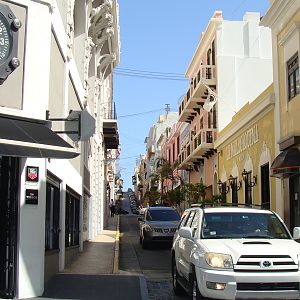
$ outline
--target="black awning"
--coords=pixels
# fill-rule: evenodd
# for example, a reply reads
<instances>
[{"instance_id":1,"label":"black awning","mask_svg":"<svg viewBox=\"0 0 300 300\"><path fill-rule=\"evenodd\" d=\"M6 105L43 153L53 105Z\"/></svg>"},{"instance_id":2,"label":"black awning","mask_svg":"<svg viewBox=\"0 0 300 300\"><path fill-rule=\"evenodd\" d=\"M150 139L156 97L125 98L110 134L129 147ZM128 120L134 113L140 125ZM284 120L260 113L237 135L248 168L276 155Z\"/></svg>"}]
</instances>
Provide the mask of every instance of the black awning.
<instances>
[{"instance_id":1,"label":"black awning","mask_svg":"<svg viewBox=\"0 0 300 300\"><path fill-rule=\"evenodd\" d=\"M55 158L70 159L79 155L75 148L74 148L49 128L50 124L49 122L41 120L35 120L15 117L13 116L0 115L0 155L7 156L27 157L44 158Z\"/></svg>"},{"instance_id":2,"label":"black awning","mask_svg":"<svg viewBox=\"0 0 300 300\"><path fill-rule=\"evenodd\" d=\"M274 160L271 166L270 171L270 176L281 178L284 177L289 177L296 174L300 174L300 152L298 148L293 147L285 150L278 155Z\"/></svg>"}]
</instances>

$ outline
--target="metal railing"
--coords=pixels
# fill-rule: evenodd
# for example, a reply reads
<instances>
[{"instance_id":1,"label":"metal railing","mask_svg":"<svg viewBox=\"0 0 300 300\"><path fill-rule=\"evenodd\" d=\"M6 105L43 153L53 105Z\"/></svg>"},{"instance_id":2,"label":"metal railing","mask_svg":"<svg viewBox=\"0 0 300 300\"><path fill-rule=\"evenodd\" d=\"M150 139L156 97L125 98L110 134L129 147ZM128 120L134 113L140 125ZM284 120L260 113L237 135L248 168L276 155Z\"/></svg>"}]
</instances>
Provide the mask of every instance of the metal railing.
<instances>
[{"instance_id":1,"label":"metal railing","mask_svg":"<svg viewBox=\"0 0 300 300\"><path fill-rule=\"evenodd\" d=\"M182 99L181 103L179 107L179 116L183 110L189 101L192 96L194 91L197 87L200 81L203 80L203 81L208 80L215 79L216 77L216 66L214 65L201 65L198 71L196 76L191 80L191 83L189 88L185 95Z\"/></svg>"},{"instance_id":2,"label":"metal railing","mask_svg":"<svg viewBox=\"0 0 300 300\"><path fill-rule=\"evenodd\" d=\"M102 114L101 114L105 120L110 119L117 120L117 115L115 103L113 102L111 106L112 107L103 107L102 110Z\"/></svg>"}]
</instances>

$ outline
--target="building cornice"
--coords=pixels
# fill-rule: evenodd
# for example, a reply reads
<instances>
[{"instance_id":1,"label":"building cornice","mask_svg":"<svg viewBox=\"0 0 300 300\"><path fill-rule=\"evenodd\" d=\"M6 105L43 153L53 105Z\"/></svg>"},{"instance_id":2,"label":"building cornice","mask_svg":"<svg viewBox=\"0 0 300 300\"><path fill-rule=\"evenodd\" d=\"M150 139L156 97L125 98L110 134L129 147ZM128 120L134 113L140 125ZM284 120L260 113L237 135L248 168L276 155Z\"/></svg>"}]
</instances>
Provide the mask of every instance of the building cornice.
<instances>
[{"instance_id":1,"label":"building cornice","mask_svg":"<svg viewBox=\"0 0 300 300\"><path fill-rule=\"evenodd\" d=\"M297 0L288 0L290 1L284 0L277 0L272 3L272 4L265 15L260 23L260 25L272 28L272 29L285 22L285 18L288 16L288 12L293 5L299 3L299 1ZM292 11L293 14L296 11Z\"/></svg>"},{"instance_id":2,"label":"building cornice","mask_svg":"<svg viewBox=\"0 0 300 300\"><path fill-rule=\"evenodd\" d=\"M281 46L285 44L295 32L297 29L299 32L300 26L300 22L295 22L289 29L282 39L279 40L279 45L281 45Z\"/></svg>"}]
</instances>

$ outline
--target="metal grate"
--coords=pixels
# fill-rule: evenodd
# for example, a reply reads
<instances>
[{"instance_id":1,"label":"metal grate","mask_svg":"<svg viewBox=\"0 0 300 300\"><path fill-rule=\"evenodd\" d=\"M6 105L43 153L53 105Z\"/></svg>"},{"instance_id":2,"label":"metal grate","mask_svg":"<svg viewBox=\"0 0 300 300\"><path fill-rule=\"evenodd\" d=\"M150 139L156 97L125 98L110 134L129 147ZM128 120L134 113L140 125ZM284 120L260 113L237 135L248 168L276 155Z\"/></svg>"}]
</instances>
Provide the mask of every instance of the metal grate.
<instances>
[{"instance_id":1,"label":"metal grate","mask_svg":"<svg viewBox=\"0 0 300 300\"><path fill-rule=\"evenodd\" d=\"M293 259L288 255L242 255L239 259L237 263L234 267L234 272L298 272L298 263L295 263Z\"/></svg>"}]
</instances>

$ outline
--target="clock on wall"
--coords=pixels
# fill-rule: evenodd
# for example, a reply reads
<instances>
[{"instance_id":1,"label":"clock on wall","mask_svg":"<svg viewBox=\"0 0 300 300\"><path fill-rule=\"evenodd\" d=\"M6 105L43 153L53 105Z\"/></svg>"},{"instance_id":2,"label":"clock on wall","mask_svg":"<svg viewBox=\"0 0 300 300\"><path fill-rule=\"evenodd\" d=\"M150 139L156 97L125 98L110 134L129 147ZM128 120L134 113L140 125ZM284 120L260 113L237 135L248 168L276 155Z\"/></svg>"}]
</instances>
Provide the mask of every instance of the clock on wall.
<instances>
[{"instance_id":1,"label":"clock on wall","mask_svg":"<svg viewBox=\"0 0 300 300\"><path fill-rule=\"evenodd\" d=\"M0 84L2 84L11 73L20 65L20 61L17 57L18 43L18 32L21 26L21 21L17 18L15 16L11 9L6 5L0 3Z\"/></svg>"}]
</instances>

